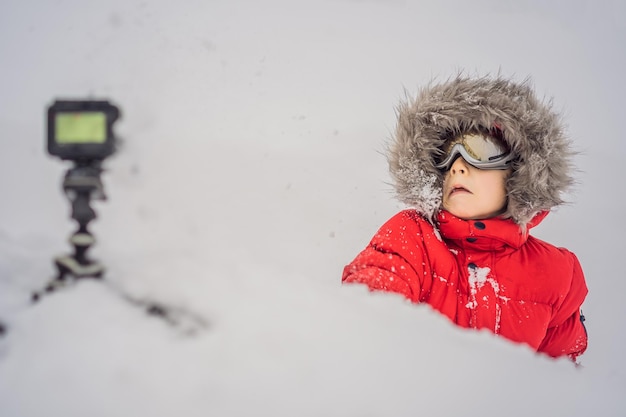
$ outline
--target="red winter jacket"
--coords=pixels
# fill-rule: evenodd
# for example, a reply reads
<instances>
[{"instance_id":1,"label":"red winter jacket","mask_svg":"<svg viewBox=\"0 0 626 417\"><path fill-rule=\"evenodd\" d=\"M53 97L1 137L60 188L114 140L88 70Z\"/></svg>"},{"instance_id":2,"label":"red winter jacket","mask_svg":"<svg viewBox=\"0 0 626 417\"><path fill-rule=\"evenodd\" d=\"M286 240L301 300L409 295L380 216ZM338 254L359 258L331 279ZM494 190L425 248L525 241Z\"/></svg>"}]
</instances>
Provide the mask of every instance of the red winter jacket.
<instances>
[{"instance_id":1,"label":"red winter jacket","mask_svg":"<svg viewBox=\"0 0 626 417\"><path fill-rule=\"evenodd\" d=\"M358 255L352 263L344 268L343 283L365 283L370 289L397 292L414 302L426 302L463 328L488 329L513 341L525 343L553 357L568 355L573 359L584 352L587 346L587 334L581 319L580 308L587 294L587 289L580 265L574 254L565 249L558 248L524 233L513 221L496 218L481 220L462 220L445 211L438 213L438 232L415 210L407 210L396 215L379 230L365 250ZM528 227L538 224L548 212L543 212L536 216Z\"/></svg>"}]
</instances>

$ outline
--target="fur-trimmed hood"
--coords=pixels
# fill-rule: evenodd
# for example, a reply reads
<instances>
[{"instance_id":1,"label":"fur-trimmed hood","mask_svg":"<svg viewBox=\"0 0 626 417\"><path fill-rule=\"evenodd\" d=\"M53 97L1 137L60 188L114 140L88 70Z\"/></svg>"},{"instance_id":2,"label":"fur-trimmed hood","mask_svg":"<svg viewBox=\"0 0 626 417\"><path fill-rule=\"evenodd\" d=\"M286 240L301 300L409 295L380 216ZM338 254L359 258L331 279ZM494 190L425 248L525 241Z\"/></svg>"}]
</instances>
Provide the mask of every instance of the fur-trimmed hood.
<instances>
[{"instance_id":1,"label":"fur-trimmed hood","mask_svg":"<svg viewBox=\"0 0 626 417\"><path fill-rule=\"evenodd\" d=\"M535 215L563 203L562 194L573 184L571 159L573 154L559 115L552 110L551 103L538 100L528 81L518 83L499 77L470 78L460 75L441 84L432 83L420 91L416 98L407 98L397 107L398 119L396 129L388 150L389 165L398 198L403 202L415 208L432 221L441 207L443 175L434 165L433 157L438 148L443 145L446 137L477 129L489 130L498 127L517 158L512 166L513 170L507 181L508 205L503 217L511 218L524 229Z\"/></svg>"}]
</instances>

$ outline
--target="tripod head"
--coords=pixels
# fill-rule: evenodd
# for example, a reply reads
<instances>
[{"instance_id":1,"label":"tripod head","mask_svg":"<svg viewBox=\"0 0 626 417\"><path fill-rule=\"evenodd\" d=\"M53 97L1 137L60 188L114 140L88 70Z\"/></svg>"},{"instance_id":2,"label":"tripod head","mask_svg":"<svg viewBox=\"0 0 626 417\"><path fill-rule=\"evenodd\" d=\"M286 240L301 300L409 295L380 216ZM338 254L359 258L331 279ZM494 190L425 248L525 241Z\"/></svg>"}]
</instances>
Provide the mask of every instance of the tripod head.
<instances>
[{"instance_id":1,"label":"tripod head","mask_svg":"<svg viewBox=\"0 0 626 417\"><path fill-rule=\"evenodd\" d=\"M63 183L63 190L72 203L72 218L78 222L80 231L86 231L88 223L96 218L96 214L90 206L91 200L105 200L104 188L100 177L102 170L100 161L81 161L75 163L75 166L67 171Z\"/></svg>"}]
</instances>

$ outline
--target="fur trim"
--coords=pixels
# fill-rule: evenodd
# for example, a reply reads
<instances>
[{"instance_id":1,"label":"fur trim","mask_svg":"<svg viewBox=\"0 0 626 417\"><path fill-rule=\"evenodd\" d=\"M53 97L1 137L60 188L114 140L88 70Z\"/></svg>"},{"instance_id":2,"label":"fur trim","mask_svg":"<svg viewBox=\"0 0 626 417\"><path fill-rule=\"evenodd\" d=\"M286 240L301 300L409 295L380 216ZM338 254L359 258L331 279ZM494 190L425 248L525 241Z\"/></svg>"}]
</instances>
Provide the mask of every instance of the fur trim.
<instances>
[{"instance_id":1,"label":"fur trim","mask_svg":"<svg viewBox=\"0 0 626 417\"><path fill-rule=\"evenodd\" d=\"M511 218L523 228L539 212L548 210L564 202L561 196L573 185L570 140L566 138L560 116L553 111L550 102L542 102L536 98L528 80L518 83L499 77L470 78L460 75L441 84L432 84L421 90L414 100L408 97L397 106L398 121L393 139L388 148L388 160L398 199L413 207L432 221L441 206L443 178L442 173L434 167L433 156L451 134L456 135L472 130L488 130L496 127L502 131L504 138L518 157L512 166L513 171L507 182L508 205L504 217Z\"/></svg>"}]
</instances>

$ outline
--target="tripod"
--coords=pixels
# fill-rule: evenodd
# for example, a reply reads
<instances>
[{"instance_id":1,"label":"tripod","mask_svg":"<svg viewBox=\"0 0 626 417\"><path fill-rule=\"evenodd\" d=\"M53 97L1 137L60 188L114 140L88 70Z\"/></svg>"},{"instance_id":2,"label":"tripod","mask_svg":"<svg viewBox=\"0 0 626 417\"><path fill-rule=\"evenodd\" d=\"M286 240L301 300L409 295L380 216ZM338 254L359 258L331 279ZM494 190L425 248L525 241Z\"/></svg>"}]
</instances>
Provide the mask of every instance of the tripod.
<instances>
[{"instance_id":1,"label":"tripod","mask_svg":"<svg viewBox=\"0 0 626 417\"><path fill-rule=\"evenodd\" d=\"M95 160L87 161L77 161L73 167L67 171L63 181L63 190L72 204L72 218L78 222L78 230L68 239L74 248L74 253L56 257L54 261L58 272L57 277L41 291L33 294L33 301L37 301L44 293L49 293L66 284L68 275L75 279L92 278L101 279L105 270L104 265L87 257L87 250L95 243L95 239L88 229L88 224L97 217L90 204L92 199L99 200L105 200L106 198L100 177L101 171L101 161Z\"/></svg>"}]
</instances>

